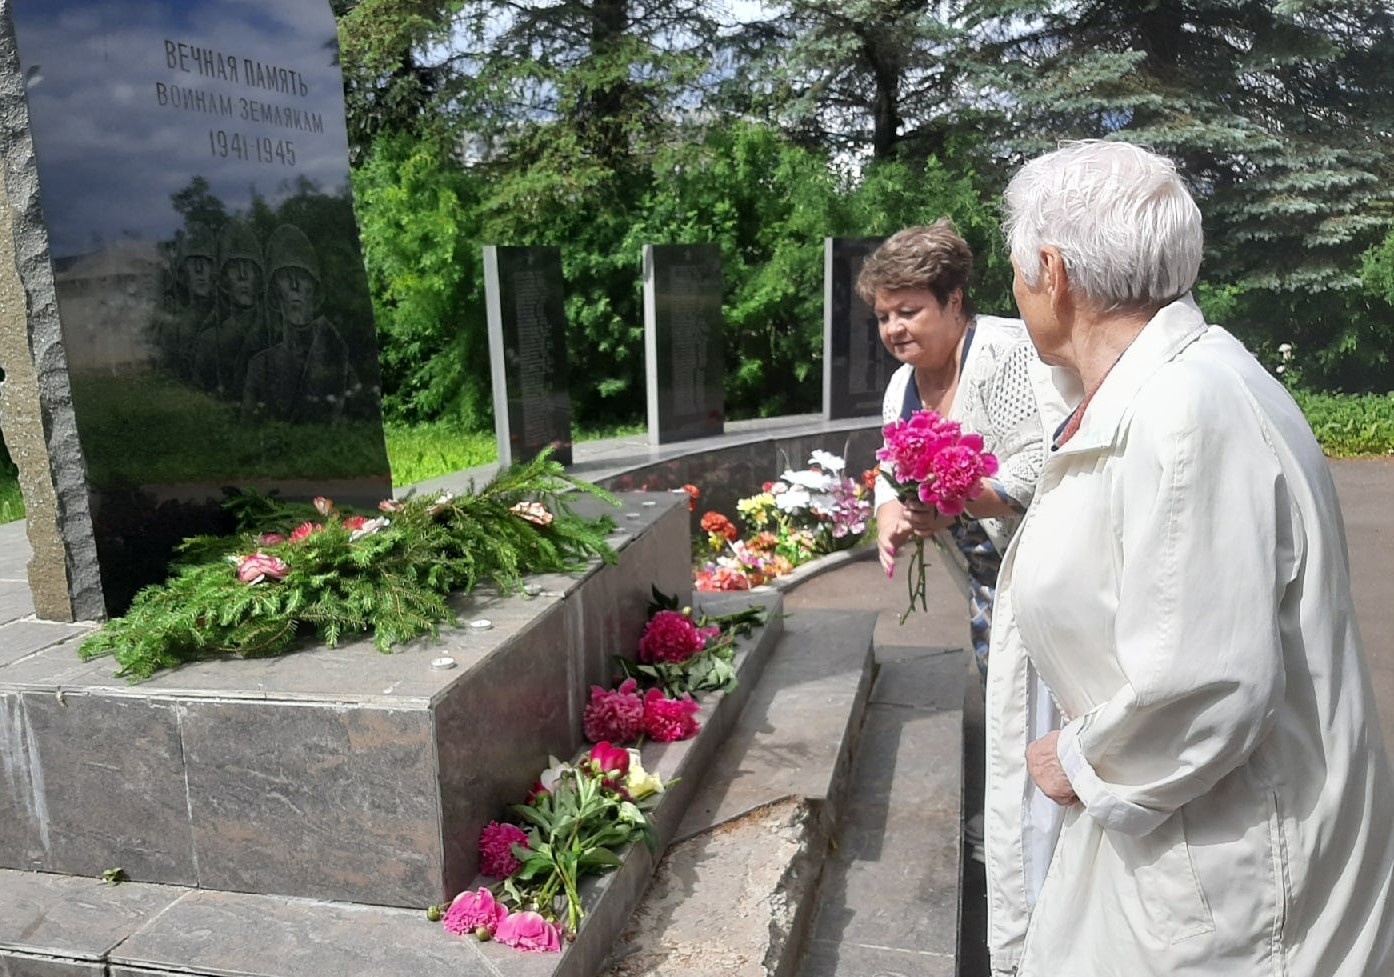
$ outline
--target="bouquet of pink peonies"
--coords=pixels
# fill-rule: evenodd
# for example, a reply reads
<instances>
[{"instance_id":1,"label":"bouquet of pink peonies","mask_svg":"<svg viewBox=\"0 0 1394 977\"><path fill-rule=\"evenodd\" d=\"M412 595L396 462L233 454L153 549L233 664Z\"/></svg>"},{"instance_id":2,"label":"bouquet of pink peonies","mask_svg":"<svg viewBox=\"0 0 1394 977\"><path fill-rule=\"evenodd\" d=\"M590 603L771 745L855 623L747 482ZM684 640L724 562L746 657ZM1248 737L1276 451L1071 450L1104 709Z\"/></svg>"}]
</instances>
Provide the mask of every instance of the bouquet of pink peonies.
<instances>
[{"instance_id":1,"label":"bouquet of pink peonies","mask_svg":"<svg viewBox=\"0 0 1394 977\"><path fill-rule=\"evenodd\" d=\"M998 462L995 456L985 451L982 436L963 433L959 425L929 409L914 412L908 419L894 421L883 428L884 446L875 453L883 464L882 469L902 501L916 500L947 516L961 516L967 502L982 494L982 479L997 474ZM917 537L907 576L910 603L900 620L902 625L917 603L926 610L924 540Z\"/></svg>"}]
</instances>

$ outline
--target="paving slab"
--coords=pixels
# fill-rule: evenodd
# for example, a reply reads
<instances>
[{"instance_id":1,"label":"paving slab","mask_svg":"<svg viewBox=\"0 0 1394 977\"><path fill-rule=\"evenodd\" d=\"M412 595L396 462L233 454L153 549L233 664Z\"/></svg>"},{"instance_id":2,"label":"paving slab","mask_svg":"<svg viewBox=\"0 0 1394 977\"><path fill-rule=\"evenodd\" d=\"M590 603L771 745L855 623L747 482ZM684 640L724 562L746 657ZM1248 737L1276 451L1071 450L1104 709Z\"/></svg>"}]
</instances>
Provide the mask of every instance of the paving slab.
<instances>
[{"instance_id":1,"label":"paving slab","mask_svg":"<svg viewBox=\"0 0 1394 977\"><path fill-rule=\"evenodd\" d=\"M101 963L112 949L136 929L154 919L180 899L186 890L175 887L137 883L110 885L94 878L0 869L0 974L10 975L6 962L18 957L32 962L32 968Z\"/></svg>"}]
</instances>

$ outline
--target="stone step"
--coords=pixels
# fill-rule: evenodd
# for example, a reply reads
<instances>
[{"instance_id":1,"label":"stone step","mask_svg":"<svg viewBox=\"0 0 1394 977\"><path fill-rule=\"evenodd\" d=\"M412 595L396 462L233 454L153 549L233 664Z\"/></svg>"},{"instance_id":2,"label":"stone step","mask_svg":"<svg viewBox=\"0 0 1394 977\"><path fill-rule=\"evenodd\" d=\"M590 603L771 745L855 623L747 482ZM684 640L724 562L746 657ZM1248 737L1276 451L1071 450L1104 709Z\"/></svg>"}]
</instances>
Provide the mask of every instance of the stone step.
<instances>
[{"instance_id":1,"label":"stone step","mask_svg":"<svg viewBox=\"0 0 1394 977\"><path fill-rule=\"evenodd\" d=\"M723 745L656 871L653 882L613 950L604 977L699 977L734 974L752 977L791 974L811 916L818 881L839 814L873 676L872 640L875 613L809 611L789 615L785 631L733 732Z\"/></svg>"},{"instance_id":2,"label":"stone step","mask_svg":"<svg viewBox=\"0 0 1394 977\"><path fill-rule=\"evenodd\" d=\"M7 977L120 977L184 975L195 977L359 977L593 977L644 891L655 861L645 845L633 846L621 868L585 887L587 916L576 939L561 956L522 954L505 947L452 936L425 919L424 906L415 909L309 898L135 882L111 886L91 877L17 870L0 870L0 975ZM768 624L738 641L735 662L739 683L724 695L707 697L698 716L703 728L694 740L643 745L643 763L671 785L652 815L660 854L689 810L707 771L755 689L783 629L780 594L700 595L699 608L720 614L757 603L771 611Z\"/></svg>"}]
</instances>

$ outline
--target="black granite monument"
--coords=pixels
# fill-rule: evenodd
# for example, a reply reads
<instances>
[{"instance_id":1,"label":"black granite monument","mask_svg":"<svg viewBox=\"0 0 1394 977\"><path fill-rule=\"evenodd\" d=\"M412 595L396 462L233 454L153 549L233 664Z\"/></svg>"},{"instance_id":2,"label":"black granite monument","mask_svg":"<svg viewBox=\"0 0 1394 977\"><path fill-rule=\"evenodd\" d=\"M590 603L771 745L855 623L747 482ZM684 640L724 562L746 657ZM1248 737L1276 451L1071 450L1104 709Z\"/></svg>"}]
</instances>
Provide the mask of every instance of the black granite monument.
<instances>
[{"instance_id":1,"label":"black granite monument","mask_svg":"<svg viewBox=\"0 0 1394 977\"><path fill-rule=\"evenodd\" d=\"M823 415L828 420L865 417L881 414L883 394L890 377L899 364L881 342L873 311L856 292L855 283L865 260L885 238L826 238L825 242Z\"/></svg>"},{"instance_id":2,"label":"black granite monument","mask_svg":"<svg viewBox=\"0 0 1394 977\"><path fill-rule=\"evenodd\" d=\"M495 427L500 465L529 460L546 447L555 448L553 457L566 466L572 463L571 405L567 384L566 325L560 248L548 247L484 247L483 251Z\"/></svg>"},{"instance_id":3,"label":"black granite monument","mask_svg":"<svg viewBox=\"0 0 1394 977\"><path fill-rule=\"evenodd\" d=\"M231 527L221 503L226 488L255 489L293 497L330 496L340 503L373 504L391 491L380 417L375 332L349 189L346 134L335 21L327 0L13 0L0 6L5 144L5 228L16 243L13 278L0 287L22 297L27 318L9 305L0 326L0 366L6 371L5 432L19 462L36 556L29 574L40 616L89 618L122 611L137 588L164 577L172 545L185 536Z\"/></svg>"},{"instance_id":4,"label":"black granite monument","mask_svg":"<svg viewBox=\"0 0 1394 977\"><path fill-rule=\"evenodd\" d=\"M724 428L724 349L722 299L723 280L720 248L716 245L657 245L644 248L645 332L648 431L650 444L660 444L723 434Z\"/></svg>"}]
</instances>

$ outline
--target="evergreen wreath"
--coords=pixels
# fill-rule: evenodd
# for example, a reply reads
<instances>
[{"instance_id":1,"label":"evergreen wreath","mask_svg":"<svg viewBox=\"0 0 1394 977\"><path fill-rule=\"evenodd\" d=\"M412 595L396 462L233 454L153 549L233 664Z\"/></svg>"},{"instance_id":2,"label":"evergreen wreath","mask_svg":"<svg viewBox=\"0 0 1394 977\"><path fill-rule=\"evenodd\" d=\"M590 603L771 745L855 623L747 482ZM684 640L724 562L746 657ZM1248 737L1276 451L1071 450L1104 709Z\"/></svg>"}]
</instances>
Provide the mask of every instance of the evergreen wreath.
<instances>
[{"instance_id":1,"label":"evergreen wreath","mask_svg":"<svg viewBox=\"0 0 1394 977\"><path fill-rule=\"evenodd\" d=\"M84 661L111 654L119 665L118 675L136 681L189 661L233 655L249 658L279 655L310 636L332 648L346 637L371 632L379 652L426 633L437 636L441 624L456 622L446 597L488 581L507 593L520 590L524 574L578 571L595 557L612 564L617 557L606 540L616 525L608 516L591 519L575 514L564 493L574 490L618 506L610 492L569 476L546 450L531 461L503 469L481 489L458 496L445 493L382 502L373 517L341 511L327 498L308 503L286 502L255 493L233 493L225 504L238 520L237 535L193 537L180 544L169 580L140 590L125 616L113 619L83 642L79 651Z\"/></svg>"}]
</instances>

